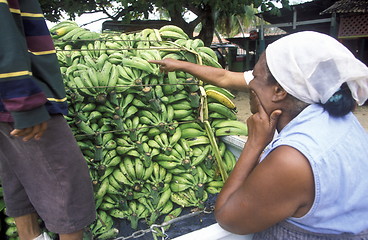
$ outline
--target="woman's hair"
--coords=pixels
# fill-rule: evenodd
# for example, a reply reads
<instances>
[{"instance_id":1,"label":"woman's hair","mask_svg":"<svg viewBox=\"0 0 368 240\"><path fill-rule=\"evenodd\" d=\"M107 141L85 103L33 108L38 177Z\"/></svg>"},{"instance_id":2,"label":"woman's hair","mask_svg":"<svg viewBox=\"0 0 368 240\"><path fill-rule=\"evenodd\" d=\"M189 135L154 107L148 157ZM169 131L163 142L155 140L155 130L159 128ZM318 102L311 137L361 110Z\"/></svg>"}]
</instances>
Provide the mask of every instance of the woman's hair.
<instances>
[{"instance_id":1,"label":"woman's hair","mask_svg":"<svg viewBox=\"0 0 368 240\"><path fill-rule=\"evenodd\" d=\"M333 94L326 103L322 104L321 104L324 108L327 112L328 111L330 115L337 117L343 116L354 110L356 106L356 102L353 98L350 90L346 83L345 83L343 84L342 84L339 90Z\"/></svg>"}]
</instances>

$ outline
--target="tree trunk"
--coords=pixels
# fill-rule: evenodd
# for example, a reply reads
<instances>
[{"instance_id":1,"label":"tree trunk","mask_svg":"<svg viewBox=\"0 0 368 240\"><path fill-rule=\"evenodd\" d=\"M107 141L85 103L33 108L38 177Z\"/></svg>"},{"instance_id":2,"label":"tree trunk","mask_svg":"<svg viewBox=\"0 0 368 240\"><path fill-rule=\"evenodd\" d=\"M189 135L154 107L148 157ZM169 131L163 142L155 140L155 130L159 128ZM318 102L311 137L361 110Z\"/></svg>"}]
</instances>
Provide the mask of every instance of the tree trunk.
<instances>
[{"instance_id":1,"label":"tree trunk","mask_svg":"<svg viewBox=\"0 0 368 240\"><path fill-rule=\"evenodd\" d=\"M203 40L205 45L208 46L209 46L212 44L215 27L214 13L212 7L209 5L205 5L202 12L201 19L202 27L198 37Z\"/></svg>"},{"instance_id":2,"label":"tree trunk","mask_svg":"<svg viewBox=\"0 0 368 240\"><path fill-rule=\"evenodd\" d=\"M177 9L170 9L169 12L172 24L177 26L183 29L183 31L187 33L187 35L191 38L193 38L194 26L193 28L192 24L186 22L182 16L182 12Z\"/></svg>"}]
</instances>

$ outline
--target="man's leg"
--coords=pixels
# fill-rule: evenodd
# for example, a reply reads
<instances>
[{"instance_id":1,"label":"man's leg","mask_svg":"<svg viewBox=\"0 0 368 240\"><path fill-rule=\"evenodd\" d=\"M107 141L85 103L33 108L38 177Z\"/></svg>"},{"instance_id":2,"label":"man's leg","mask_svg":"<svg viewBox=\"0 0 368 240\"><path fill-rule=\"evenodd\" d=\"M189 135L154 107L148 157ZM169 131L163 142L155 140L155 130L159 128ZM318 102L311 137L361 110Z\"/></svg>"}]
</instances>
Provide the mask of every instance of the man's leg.
<instances>
[{"instance_id":1,"label":"man's leg","mask_svg":"<svg viewBox=\"0 0 368 240\"><path fill-rule=\"evenodd\" d=\"M39 236L41 233L40 226L39 228L38 216L35 212L30 214L14 218L17 227L18 233L20 240L32 240Z\"/></svg>"},{"instance_id":2,"label":"man's leg","mask_svg":"<svg viewBox=\"0 0 368 240\"><path fill-rule=\"evenodd\" d=\"M59 235L60 239L61 240L82 240L83 238L83 229L77 232L66 234L61 234Z\"/></svg>"}]
</instances>

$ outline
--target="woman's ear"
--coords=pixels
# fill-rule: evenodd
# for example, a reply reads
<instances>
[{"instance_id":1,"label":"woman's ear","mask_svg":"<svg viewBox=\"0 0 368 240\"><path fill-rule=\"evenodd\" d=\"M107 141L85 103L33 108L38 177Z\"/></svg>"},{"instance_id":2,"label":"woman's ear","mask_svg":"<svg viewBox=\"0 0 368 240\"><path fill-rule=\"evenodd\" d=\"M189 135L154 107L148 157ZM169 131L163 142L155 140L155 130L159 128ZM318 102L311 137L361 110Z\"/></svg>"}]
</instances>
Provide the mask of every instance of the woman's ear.
<instances>
[{"instance_id":1,"label":"woman's ear","mask_svg":"<svg viewBox=\"0 0 368 240\"><path fill-rule=\"evenodd\" d=\"M277 83L274 87L274 93L272 99L272 101L277 102L285 99L288 93L284 90L282 86L278 84Z\"/></svg>"}]
</instances>

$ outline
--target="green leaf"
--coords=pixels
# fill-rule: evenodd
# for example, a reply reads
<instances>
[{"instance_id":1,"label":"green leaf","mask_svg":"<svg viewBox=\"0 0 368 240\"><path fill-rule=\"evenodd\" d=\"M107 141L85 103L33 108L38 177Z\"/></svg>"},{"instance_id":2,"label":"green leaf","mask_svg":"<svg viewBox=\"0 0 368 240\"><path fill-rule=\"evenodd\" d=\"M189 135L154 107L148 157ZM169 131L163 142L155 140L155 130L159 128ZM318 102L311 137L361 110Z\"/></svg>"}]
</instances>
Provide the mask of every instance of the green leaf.
<instances>
[{"instance_id":1,"label":"green leaf","mask_svg":"<svg viewBox=\"0 0 368 240\"><path fill-rule=\"evenodd\" d=\"M5 208L5 203L3 199L0 199L0 211L3 211Z\"/></svg>"},{"instance_id":2,"label":"green leaf","mask_svg":"<svg viewBox=\"0 0 368 240\"><path fill-rule=\"evenodd\" d=\"M257 8L261 6L261 3L263 6L262 1L263 0L254 0L254 8Z\"/></svg>"}]
</instances>

